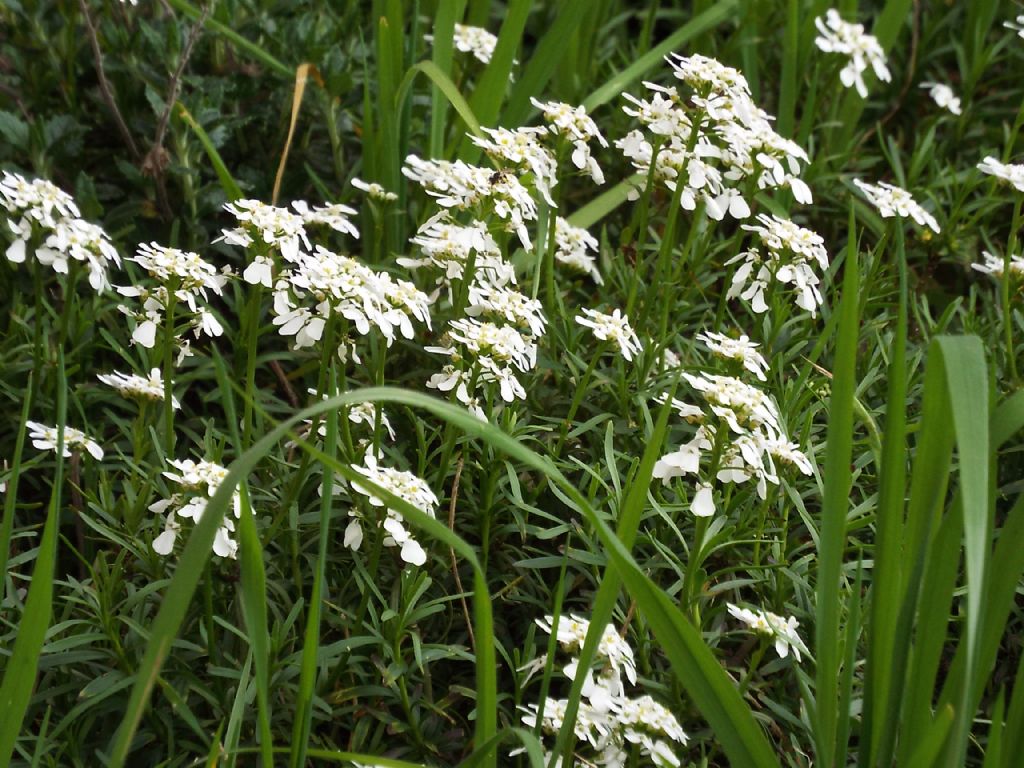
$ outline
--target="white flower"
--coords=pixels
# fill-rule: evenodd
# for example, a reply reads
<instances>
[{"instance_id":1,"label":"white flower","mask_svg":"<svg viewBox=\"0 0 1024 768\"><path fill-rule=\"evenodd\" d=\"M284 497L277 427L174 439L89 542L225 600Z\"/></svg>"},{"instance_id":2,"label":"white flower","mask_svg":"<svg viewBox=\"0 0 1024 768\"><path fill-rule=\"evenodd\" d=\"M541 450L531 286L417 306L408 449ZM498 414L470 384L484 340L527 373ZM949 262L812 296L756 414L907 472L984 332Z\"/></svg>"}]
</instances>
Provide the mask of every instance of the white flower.
<instances>
[{"instance_id":1,"label":"white flower","mask_svg":"<svg viewBox=\"0 0 1024 768\"><path fill-rule=\"evenodd\" d=\"M791 648L796 661L801 661L801 652L809 653L796 630L799 625L798 620L794 617L785 618L776 614L761 610L756 612L727 603L729 613L758 633L773 637L776 651L780 657L786 658Z\"/></svg>"},{"instance_id":2,"label":"white flower","mask_svg":"<svg viewBox=\"0 0 1024 768\"><path fill-rule=\"evenodd\" d=\"M801 227L786 219L761 214L757 217L762 226L743 225L744 229L755 232L768 251L767 258L754 248L727 260L726 265L742 262L734 274L727 298L739 297L751 302L751 309L758 315L767 311L766 292L771 281L792 285L798 306L816 315L817 307L824 301L818 288L820 279L813 269L815 265L823 271L828 268L828 257L821 237L812 231Z\"/></svg>"},{"instance_id":3,"label":"white flower","mask_svg":"<svg viewBox=\"0 0 1024 768\"><path fill-rule=\"evenodd\" d=\"M542 127L524 127L515 129L495 128L484 128L480 129L491 139L474 136L470 137L472 142L481 149L499 165L526 173L532 174L534 187L549 205L554 207L555 203L551 196L551 190L557 183L557 164L553 153L538 140L548 132Z\"/></svg>"},{"instance_id":4,"label":"white flower","mask_svg":"<svg viewBox=\"0 0 1024 768\"><path fill-rule=\"evenodd\" d=\"M629 323L628 319L618 308L614 309L612 315L583 307L583 315L577 315L574 319L579 324L592 329L596 337L601 340L610 340L618 346L621 354L625 360L632 361L634 355L642 350L642 345Z\"/></svg>"},{"instance_id":5,"label":"white flower","mask_svg":"<svg viewBox=\"0 0 1024 768\"><path fill-rule=\"evenodd\" d=\"M879 80L886 82L891 81L891 75L887 67L885 54L877 38L865 32L863 25L844 21L836 9L828 9L824 21L820 16L814 20L820 36L815 39L816 46L824 52L840 53L849 57L849 61L840 73L840 79L845 87L855 86L861 98L867 98L867 89L862 76L870 65Z\"/></svg>"},{"instance_id":6,"label":"white flower","mask_svg":"<svg viewBox=\"0 0 1024 768\"><path fill-rule=\"evenodd\" d=\"M504 222L507 231L515 232L526 250L532 250L532 245L526 223L537 219L537 204L525 186L511 173L466 164L460 160L453 162L434 160L424 160L409 154L402 169L403 174L423 187L445 209L470 210L477 214L480 207L484 207Z\"/></svg>"},{"instance_id":7,"label":"white flower","mask_svg":"<svg viewBox=\"0 0 1024 768\"><path fill-rule=\"evenodd\" d=\"M110 265L120 266L120 257L106 233L101 227L79 218L79 211L72 197L45 179L34 179L31 183L19 175L4 171L0 184L0 204L13 217L6 223L15 237L6 251L6 258L13 263L24 263L27 257L27 244L34 236L39 243L34 255L39 263L50 267L59 274L69 274L69 259L84 263L88 272L90 286L99 293L110 287L106 272Z\"/></svg>"},{"instance_id":8,"label":"white flower","mask_svg":"<svg viewBox=\"0 0 1024 768\"><path fill-rule=\"evenodd\" d=\"M156 514L166 514L163 532L154 539L152 546L157 554L168 555L172 550L181 527L180 519L190 519L197 524L205 513L208 503L228 474L227 469L218 464L204 460L187 460L169 460L168 464L178 472L164 471L163 476L181 486L183 492L174 494L168 499L157 500L148 509ZM212 550L218 557L237 558L238 543L232 537L236 526L230 516L225 515L215 535ZM241 515L241 496L236 486L232 495L232 506L233 514L236 519Z\"/></svg>"},{"instance_id":9,"label":"white flower","mask_svg":"<svg viewBox=\"0 0 1024 768\"><path fill-rule=\"evenodd\" d=\"M301 246L305 246L307 250L311 248L304 226L305 221L302 215L252 199L242 199L224 204L224 209L233 214L241 226L233 229L222 230L222 235L212 242L222 241L248 248L257 240L264 245L277 248L287 261L294 262L298 260Z\"/></svg>"},{"instance_id":10,"label":"white flower","mask_svg":"<svg viewBox=\"0 0 1024 768\"><path fill-rule=\"evenodd\" d=\"M123 374L116 371L110 374L102 374L97 377L101 382L116 389L124 396L138 399L160 401L164 400L164 384L160 368L152 368L148 377L131 374ZM177 399L172 396L172 408L177 409L181 407Z\"/></svg>"},{"instance_id":11,"label":"white flower","mask_svg":"<svg viewBox=\"0 0 1024 768\"><path fill-rule=\"evenodd\" d=\"M459 24L455 24L453 40L456 49L462 52L470 53L483 64L489 63L497 44L497 37L483 28ZM427 36L428 41L432 41L432 36Z\"/></svg>"},{"instance_id":12,"label":"white flower","mask_svg":"<svg viewBox=\"0 0 1024 768\"><path fill-rule=\"evenodd\" d=\"M707 483L702 483L697 486L696 491L691 502L690 509L691 513L698 517L709 517L713 515L715 511L712 486Z\"/></svg>"},{"instance_id":13,"label":"white flower","mask_svg":"<svg viewBox=\"0 0 1024 768\"><path fill-rule=\"evenodd\" d=\"M342 204L329 204L311 208L307 202L299 200L292 203L293 208L299 213L305 224L318 224L326 226L340 233L350 235L355 238L359 238L360 234L358 229L348 217L357 215L357 211Z\"/></svg>"},{"instance_id":14,"label":"white flower","mask_svg":"<svg viewBox=\"0 0 1024 768\"><path fill-rule=\"evenodd\" d=\"M869 184L854 178L853 183L875 207L883 218L910 216L919 226L927 226L939 234L940 229L936 219L916 202L907 190L897 186L882 181L877 185Z\"/></svg>"},{"instance_id":15,"label":"white flower","mask_svg":"<svg viewBox=\"0 0 1024 768\"><path fill-rule=\"evenodd\" d=\"M85 450L97 460L101 460L105 454L100 446L81 431L65 425L64 429L62 454L66 459L72 455L72 450ZM26 424L29 430L29 437L32 441L33 446L41 450L57 450L58 442L58 427L49 427L34 421L27 421Z\"/></svg>"},{"instance_id":16,"label":"white flower","mask_svg":"<svg viewBox=\"0 0 1024 768\"><path fill-rule=\"evenodd\" d=\"M397 264L415 269L427 266L435 267L442 272L437 279L437 285L449 285L454 280L464 279L464 272L471 255L474 254L474 274L477 278L498 287L516 283L514 267L502 257L501 250L483 222L476 220L467 225L461 225L454 222L446 211L441 211L423 224L410 242L418 247L425 256L421 259L398 257Z\"/></svg>"},{"instance_id":17,"label":"white flower","mask_svg":"<svg viewBox=\"0 0 1024 768\"><path fill-rule=\"evenodd\" d=\"M1020 38L1024 39L1024 15L1018 15L1014 21L1008 21L1003 23L1004 27L1009 29L1015 31Z\"/></svg>"},{"instance_id":18,"label":"white flower","mask_svg":"<svg viewBox=\"0 0 1024 768\"><path fill-rule=\"evenodd\" d=\"M398 195L385 189L384 187L377 183L368 183L354 177L351 182L353 187L366 193L370 199L387 203L393 202L398 200Z\"/></svg>"},{"instance_id":19,"label":"white flower","mask_svg":"<svg viewBox=\"0 0 1024 768\"><path fill-rule=\"evenodd\" d=\"M482 281L471 284L469 288L469 303L466 309L466 314L472 317L492 315L504 318L507 322L525 332L527 331L534 336L540 336L544 334L547 322L541 302L512 289L492 286Z\"/></svg>"},{"instance_id":20,"label":"white flower","mask_svg":"<svg viewBox=\"0 0 1024 768\"><path fill-rule=\"evenodd\" d=\"M992 156L986 156L982 162L977 165L978 169L987 174L995 176L1000 179L1009 183L1018 191L1024 192L1024 164L1004 164L996 158Z\"/></svg>"},{"instance_id":21,"label":"white flower","mask_svg":"<svg viewBox=\"0 0 1024 768\"><path fill-rule=\"evenodd\" d=\"M752 373L761 381L766 381L767 363L764 358L757 350L759 345L750 341L748 337L744 334L737 339L716 332L703 332L697 334L695 338L704 343L715 356L741 363L744 369Z\"/></svg>"},{"instance_id":22,"label":"white flower","mask_svg":"<svg viewBox=\"0 0 1024 768\"><path fill-rule=\"evenodd\" d=\"M378 486L388 491L433 518L439 501L424 481L412 473L379 466L372 452L368 450L364 458L364 466L353 466L354 470ZM385 517L382 526L386 533L383 543L387 547L399 546L402 560L413 565L423 565L426 561L426 552L404 526L404 519L399 511L388 507L386 503L375 495L373 490L365 487L356 482L351 482L351 489L366 496L373 507L385 507ZM361 524L366 519L354 508L348 513L353 518L345 532L345 545L358 550L363 538Z\"/></svg>"},{"instance_id":23,"label":"white flower","mask_svg":"<svg viewBox=\"0 0 1024 768\"><path fill-rule=\"evenodd\" d=\"M920 87L928 90L930 96L938 107L946 109L953 114L958 116L962 114L961 103L960 99L956 97L951 87L945 84L930 82L921 82Z\"/></svg>"},{"instance_id":24,"label":"white flower","mask_svg":"<svg viewBox=\"0 0 1024 768\"><path fill-rule=\"evenodd\" d=\"M977 271L999 278L1003 277L1005 265L1003 258L984 251L982 254L983 262L971 264L971 268ZM1009 267L1012 278L1017 279L1024 277L1024 257L1017 255L1010 255Z\"/></svg>"},{"instance_id":25,"label":"white flower","mask_svg":"<svg viewBox=\"0 0 1024 768\"><path fill-rule=\"evenodd\" d=\"M543 102L531 97L531 103L543 113L546 121L550 124L548 130L572 143L573 149L571 160L578 169L589 174L593 181L598 184L604 184L604 175L600 167L591 155L589 141L596 140L601 147L608 147L607 141L601 133L593 119L588 116L583 106L574 106L560 102Z\"/></svg>"},{"instance_id":26,"label":"white flower","mask_svg":"<svg viewBox=\"0 0 1024 768\"><path fill-rule=\"evenodd\" d=\"M587 251L597 252L599 242L585 229L571 225L567 220L561 217L557 217L555 231L555 248L554 257L556 262L564 265L577 272L588 274L599 285L603 284L603 279L597 268L596 258Z\"/></svg>"}]
</instances>

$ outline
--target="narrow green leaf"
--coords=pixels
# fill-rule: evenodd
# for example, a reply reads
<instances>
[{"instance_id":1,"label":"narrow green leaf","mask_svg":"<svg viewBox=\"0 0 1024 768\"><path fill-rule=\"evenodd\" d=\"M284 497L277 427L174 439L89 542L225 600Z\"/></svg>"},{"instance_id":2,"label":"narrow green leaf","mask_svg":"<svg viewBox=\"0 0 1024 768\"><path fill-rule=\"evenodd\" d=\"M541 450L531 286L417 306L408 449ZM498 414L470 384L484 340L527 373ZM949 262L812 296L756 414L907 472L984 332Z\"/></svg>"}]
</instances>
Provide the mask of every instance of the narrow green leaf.
<instances>
[{"instance_id":1,"label":"narrow green leaf","mask_svg":"<svg viewBox=\"0 0 1024 768\"><path fill-rule=\"evenodd\" d=\"M816 592L815 657L816 661L816 694L815 733L818 758L827 762L836 751L839 653L839 615L842 602L840 584L851 479L853 409L859 317L859 267L853 215L851 210L848 243L844 267L844 278L839 313L840 317L830 400L826 451L823 475L825 479L818 550L819 559Z\"/></svg>"},{"instance_id":2,"label":"narrow green leaf","mask_svg":"<svg viewBox=\"0 0 1024 768\"><path fill-rule=\"evenodd\" d=\"M737 11L739 0L720 0L709 8L695 16L688 22L623 70L618 73L584 99L583 106L589 112L616 97L633 84L643 78L652 69L662 64L662 60L667 54L680 49L689 41L728 19Z\"/></svg>"},{"instance_id":3,"label":"narrow green leaf","mask_svg":"<svg viewBox=\"0 0 1024 768\"><path fill-rule=\"evenodd\" d=\"M29 704L34 686L42 647L51 621L54 577L61 506L64 439L67 405L66 379L63 350L58 346L57 435L55 466L46 520L35 563L24 611L18 622L18 630L11 656L5 668L0 690L0 765L9 765Z\"/></svg>"},{"instance_id":4,"label":"narrow green leaf","mask_svg":"<svg viewBox=\"0 0 1024 768\"><path fill-rule=\"evenodd\" d=\"M533 0L510 0L498 37L497 43L491 59L477 83L470 99L470 106L482 125L493 126L498 117L507 88L517 50L521 42L526 23L533 4Z\"/></svg>"},{"instance_id":5,"label":"narrow green leaf","mask_svg":"<svg viewBox=\"0 0 1024 768\"><path fill-rule=\"evenodd\" d=\"M194 131L213 165L225 193L229 201L233 201L242 198L243 194L240 187L231 174L209 136L202 127L179 101L177 105L179 117Z\"/></svg>"},{"instance_id":6,"label":"narrow green leaf","mask_svg":"<svg viewBox=\"0 0 1024 768\"><path fill-rule=\"evenodd\" d=\"M466 0L441 0L434 20L432 50L432 63L443 78L449 82L453 57L455 24L461 19L465 8ZM441 83L435 78L431 96L430 157L437 159L442 157L444 148L447 108L444 97L453 102L452 96L445 92ZM462 99L453 83L450 88Z\"/></svg>"}]
</instances>

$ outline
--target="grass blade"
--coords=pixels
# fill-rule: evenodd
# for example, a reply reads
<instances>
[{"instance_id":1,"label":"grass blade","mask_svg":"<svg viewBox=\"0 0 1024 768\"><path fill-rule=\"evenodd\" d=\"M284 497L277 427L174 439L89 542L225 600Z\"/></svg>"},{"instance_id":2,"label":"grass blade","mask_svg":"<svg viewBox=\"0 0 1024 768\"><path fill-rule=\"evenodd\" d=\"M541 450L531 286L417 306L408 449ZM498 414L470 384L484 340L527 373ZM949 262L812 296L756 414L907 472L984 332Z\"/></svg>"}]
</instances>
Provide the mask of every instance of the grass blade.
<instances>
[{"instance_id":1,"label":"grass blade","mask_svg":"<svg viewBox=\"0 0 1024 768\"><path fill-rule=\"evenodd\" d=\"M209 136L202 127L179 101L177 104L179 117L194 131L212 163L219 180L229 202L242 198L243 194L240 187L231 174Z\"/></svg>"},{"instance_id":2,"label":"grass blade","mask_svg":"<svg viewBox=\"0 0 1024 768\"><path fill-rule=\"evenodd\" d=\"M0 693L0 765L8 766L33 692L40 655L51 618L63 476L64 431L67 407L66 381L63 350L58 346L58 379L61 383L57 391L57 439L54 477L47 515L24 611L18 623L18 631L11 656L5 667Z\"/></svg>"},{"instance_id":3,"label":"grass blade","mask_svg":"<svg viewBox=\"0 0 1024 768\"><path fill-rule=\"evenodd\" d=\"M825 480L818 551L819 557L816 597L815 654L816 662L816 693L815 734L818 760L829 760L836 752L839 643L840 581L851 480L853 409L859 317L859 268L852 210L845 264L837 342L829 409L827 444L823 476Z\"/></svg>"},{"instance_id":4,"label":"grass blade","mask_svg":"<svg viewBox=\"0 0 1024 768\"><path fill-rule=\"evenodd\" d=\"M441 0L434 21L432 51L432 63L439 73L449 82L453 57L454 41L454 26L462 17L465 8L466 0ZM447 105L442 97L447 96L449 102L453 100L450 94L445 93L441 83L435 79L431 95L431 117L429 150L431 158L441 158L444 150L447 112Z\"/></svg>"}]
</instances>

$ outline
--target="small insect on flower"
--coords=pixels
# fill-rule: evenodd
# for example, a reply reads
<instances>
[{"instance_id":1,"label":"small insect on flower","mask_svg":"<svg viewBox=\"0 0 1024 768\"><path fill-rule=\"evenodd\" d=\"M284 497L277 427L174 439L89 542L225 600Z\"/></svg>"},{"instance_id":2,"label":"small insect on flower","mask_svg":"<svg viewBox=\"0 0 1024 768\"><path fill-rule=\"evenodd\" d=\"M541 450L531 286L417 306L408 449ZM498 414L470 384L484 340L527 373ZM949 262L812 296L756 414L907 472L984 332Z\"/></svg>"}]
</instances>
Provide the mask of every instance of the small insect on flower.
<instances>
[{"instance_id":1,"label":"small insect on flower","mask_svg":"<svg viewBox=\"0 0 1024 768\"><path fill-rule=\"evenodd\" d=\"M66 459L72 455L72 451L85 450L97 460L102 460L104 453L100 445L91 439L81 431L65 425L62 456ZM34 421L27 421L26 424L29 430L29 437L32 441L33 446L40 450L52 450L56 452L58 444L58 427L50 427Z\"/></svg>"}]
</instances>

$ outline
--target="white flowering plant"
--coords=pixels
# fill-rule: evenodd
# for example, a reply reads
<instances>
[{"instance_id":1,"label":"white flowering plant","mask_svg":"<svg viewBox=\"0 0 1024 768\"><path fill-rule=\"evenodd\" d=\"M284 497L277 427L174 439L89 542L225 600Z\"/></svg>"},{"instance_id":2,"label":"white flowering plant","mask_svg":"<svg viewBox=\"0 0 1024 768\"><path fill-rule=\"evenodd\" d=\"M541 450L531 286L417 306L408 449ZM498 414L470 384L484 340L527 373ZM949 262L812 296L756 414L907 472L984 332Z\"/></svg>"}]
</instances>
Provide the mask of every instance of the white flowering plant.
<instances>
[{"instance_id":1,"label":"white flowering plant","mask_svg":"<svg viewBox=\"0 0 1024 768\"><path fill-rule=\"evenodd\" d=\"M1024 144L1021 18L1001 4L884 2L807 10L787 3L470 2L201 5L192 1L39 3L5 6L0 78L0 765L227 765L550 766L1015 765L1024 689L1015 684L1024 625L1015 602L1021 581L1024 285Z\"/></svg>"}]
</instances>

